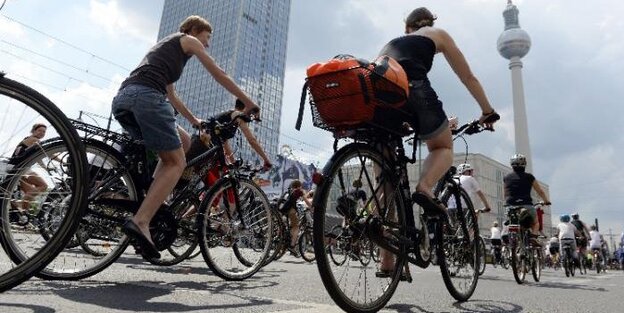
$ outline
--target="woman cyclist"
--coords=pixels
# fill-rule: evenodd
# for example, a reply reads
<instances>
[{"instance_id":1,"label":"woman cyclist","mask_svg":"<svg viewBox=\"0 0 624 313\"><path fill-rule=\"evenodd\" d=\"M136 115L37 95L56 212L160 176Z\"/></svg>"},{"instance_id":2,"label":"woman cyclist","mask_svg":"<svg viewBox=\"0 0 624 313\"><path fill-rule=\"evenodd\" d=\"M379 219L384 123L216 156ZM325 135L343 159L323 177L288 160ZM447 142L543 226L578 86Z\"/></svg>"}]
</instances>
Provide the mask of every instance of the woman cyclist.
<instances>
[{"instance_id":1,"label":"woman cyclist","mask_svg":"<svg viewBox=\"0 0 624 313\"><path fill-rule=\"evenodd\" d=\"M444 111L436 93L430 84L427 75L432 66L434 56L438 53L442 53L453 70L474 98L479 106L482 113L479 119L480 123L487 127L491 127L499 117L491 105L479 81L474 75L462 53L455 43L452 37L444 30L433 26L436 18L427 8L421 7L412 11L405 21L405 35L392 40L381 49L380 55L387 55L397 60L406 72L410 86L407 108L414 117L409 123L417 133L420 139L425 141L429 152L423 165L422 172L413 197L424 209L426 214L433 215L446 214L446 208L438 201L434 197L431 191L434 185L448 170L451 166L453 161L453 143L447 117ZM380 276L389 275L392 257L387 253L383 252Z\"/></svg>"}]
</instances>

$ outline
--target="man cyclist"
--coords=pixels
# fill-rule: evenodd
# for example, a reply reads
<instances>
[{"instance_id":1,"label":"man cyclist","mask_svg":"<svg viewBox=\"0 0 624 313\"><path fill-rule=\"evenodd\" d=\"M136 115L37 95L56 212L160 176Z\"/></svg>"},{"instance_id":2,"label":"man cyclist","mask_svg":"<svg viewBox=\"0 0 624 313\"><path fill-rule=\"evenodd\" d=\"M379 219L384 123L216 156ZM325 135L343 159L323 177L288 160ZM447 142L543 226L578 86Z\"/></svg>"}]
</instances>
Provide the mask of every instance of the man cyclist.
<instances>
[{"instance_id":1,"label":"man cyclist","mask_svg":"<svg viewBox=\"0 0 624 313\"><path fill-rule=\"evenodd\" d=\"M604 269L605 261L605 257L602 250L603 244L603 238L602 236L597 229L596 225L591 225L589 235L589 245L590 249L592 252L596 250L601 254L602 260L602 265ZM594 260L592 261L596 262L599 260Z\"/></svg>"},{"instance_id":2,"label":"man cyclist","mask_svg":"<svg viewBox=\"0 0 624 313\"><path fill-rule=\"evenodd\" d=\"M160 254L154 244L149 229L150 222L162 204L173 190L186 166L185 153L190 144L190 136L181 127L177 126L174 114L174 108L192 124L198 126L201 122L186 106L177 94L174 84L179 78L187 62L192 56L196 56L200 62L214 79L234 96L242 100L246 106L246 112L260 109L226 72L220 68L206 51L213 29L209 22L198 16L189 16L180 24L179 31L163 38L150 49L139 65L124 81L112 102L112 112L125 130L135 139L142 139L147 149L158 152L159 162L153 175L154 179L137 213L125 223L122 230L138 244L144 257L149 258L159 258Z\"/></svg>"},{"instance_id":3,"label":"man cyclist","mask_svg":"<svg viewBox=\"0 0 624 313\"><path fill-rule=\"evenodd\" d=\"M585 223L579 219L579 214L575 212L572 216L572 220L571 222L576 228L579 231L579 235L576 240L580 255L582 260L586 260L588 240L590 231Z\"/></svg>"},{"instance_id":4,"label":"man cyclist","mask_svg":"<svg viewBox=\"0 0 624 313\"><path fill-rule=\"evenodd\" d=\"M558 236L554 236L552 237L551 237L548 243L548 249L551 261L551 264L554 268L559 261L560 248Z\"/></svg>"},{"instance_id":5,"label":"man cyclist","mask_svg":"<svg viewBox=\"0 0 624 313\"><path fill-rule=\"evenodd\" d=\"M531 222L530 224L531 238L537 238L539 230L539 224L536 215L536 210L533 204L533 200L531 196L531 190L534 189L546 205L551 205L550 201L536 179L532 174L525 171L527 163L526 157L521 154L515 154L510 159L510 164L513 171L505 176L503 180L504 184L504 196L506 200L506 206L520 206L524 207L522 214L527 212Z\"/></svg>"},{"instance_id":6,"label":"man cyclist","mask_svg":"<svg viewBox=\"0 0 624 313\"><path fill-rule=\"evenodd\" d=\"M473 177L474 169L469 163L465 163L458 166L459 180L460 185L465 189L471 199L474 199L474 195L476 194L482 202L485 207L483 212L490 212L491 208L487 199L484 193L483 193L477 180ZM451 196L447 204L448 209L452 210L456 208L456 202L453 195Z\"/></svg>"},{"instance_id":7,"label":"man cyclist","mask_svg":"<svg viewBox=\"0 0 624 313\"><path fill-rule=\"evenodd\" d=\"M578 234L578 230L570 222L570 216L566 214L560 216L560 222L557 226L557 230L556 234L559 238L560 250L562 253L564 245L570 245L573 256L573 260L575 264L578 264L577 247L575 238Z\"/></svg>"}]
</instances>

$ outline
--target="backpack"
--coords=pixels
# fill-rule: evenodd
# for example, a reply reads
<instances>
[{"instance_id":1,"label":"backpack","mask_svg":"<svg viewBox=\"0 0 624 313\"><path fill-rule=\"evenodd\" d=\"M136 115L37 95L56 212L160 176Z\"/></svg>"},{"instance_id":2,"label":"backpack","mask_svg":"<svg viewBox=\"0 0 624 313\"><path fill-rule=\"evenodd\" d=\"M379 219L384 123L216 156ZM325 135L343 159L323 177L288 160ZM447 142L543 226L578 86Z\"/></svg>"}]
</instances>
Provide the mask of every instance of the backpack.
<instances>
[{"instance_id":1,"label":"backpack","mask_svg":"<svg viewBox=\"0 0 624 313\"><path fill-rule=\"evenodd\" d=\"M303 89L296 129L300 129L305 99L308 91L314 126L334 132L354 129L371 127L382 128L393 132L397 131L408 113L403 109L407 100L409 92L409 85L406 73L398 62L389 56L384 55L371 62L348 55L339 55L326 62L312 64L307 69L307 78Z\"/></svg>"}]
</instances>

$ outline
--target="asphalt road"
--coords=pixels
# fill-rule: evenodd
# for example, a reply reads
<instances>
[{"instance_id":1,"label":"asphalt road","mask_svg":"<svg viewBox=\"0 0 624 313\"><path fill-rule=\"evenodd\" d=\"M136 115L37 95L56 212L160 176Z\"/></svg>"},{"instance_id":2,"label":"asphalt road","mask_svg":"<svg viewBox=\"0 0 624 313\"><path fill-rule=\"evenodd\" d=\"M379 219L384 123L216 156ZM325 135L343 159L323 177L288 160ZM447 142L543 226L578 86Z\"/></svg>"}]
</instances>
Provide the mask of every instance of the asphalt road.
<instances>
[{"instance_id":1,"label":"asphalt road","mask_svg":"<svg viewBox=\"0 0 624 313\"><path fill-rule=\"evenodd\" d=\"M270 264L252 278L242 282L226 282L211 274L200 257L173 267L157 267L144 262L133 255L127 254L115 264L103 272L86 280L76 282L48 281L33 279L10 291L0 294L0 312L20 313L25 312L91 312L95 313L140 312L340 312L323 287L315 264L309 264L288 255L279 261ZM535 283L530 276L524 285L517 285L510 270L494 269L488 265L485 273L480 279L474 295L468 302L457 303L446 290L437 267L423 269L412 268L413 284L402 283L384 311L395 312L568 312L622 312L624 301L624 271L614 271L599 275L592 273L567 279L563 272L545 269L540 282Z\"/></svg>"}]
</instances>

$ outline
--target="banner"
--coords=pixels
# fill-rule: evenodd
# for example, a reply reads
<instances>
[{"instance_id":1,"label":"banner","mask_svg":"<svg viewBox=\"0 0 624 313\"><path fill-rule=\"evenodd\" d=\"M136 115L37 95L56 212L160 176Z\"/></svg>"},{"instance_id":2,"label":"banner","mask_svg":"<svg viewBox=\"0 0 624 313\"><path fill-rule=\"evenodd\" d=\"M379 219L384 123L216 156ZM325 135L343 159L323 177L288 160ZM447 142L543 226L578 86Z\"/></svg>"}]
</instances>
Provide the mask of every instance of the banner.
<instances>
[{"instance_id":1,"label":"banner","mask_svg":"<svg viewBox=\"0 0 624 313\"><path fill-rule=\"evenodd\" d=\"M287 190L291 182L296 179L301 181L305 190L308 191L313 188L312 175L318 169L312 164L306 165L298 161L278 155L276 161L270 171L256 175L255 179L257 184L260 186L270 199L274 197L279 197Z\"/></svg>"}]
</instances>

